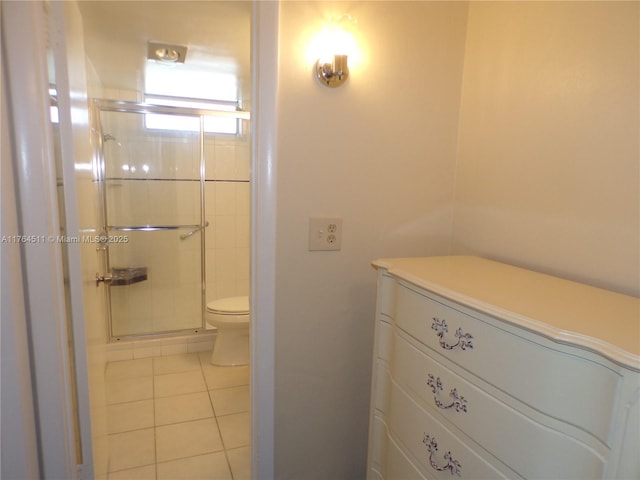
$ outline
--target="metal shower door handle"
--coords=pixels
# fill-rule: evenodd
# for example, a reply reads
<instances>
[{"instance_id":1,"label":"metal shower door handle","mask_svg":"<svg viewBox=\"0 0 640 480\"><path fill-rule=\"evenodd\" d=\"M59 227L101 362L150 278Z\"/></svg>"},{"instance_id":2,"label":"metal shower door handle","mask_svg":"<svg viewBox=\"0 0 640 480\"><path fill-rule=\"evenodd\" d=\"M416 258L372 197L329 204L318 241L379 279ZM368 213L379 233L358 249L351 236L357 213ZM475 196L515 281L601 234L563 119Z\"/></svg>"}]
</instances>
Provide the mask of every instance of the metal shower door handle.
<instances>
[{"instance_id":1,"label":"metal shower door handle","mask_svg":"<svg viewBox=\"0 0 640 480\"><path fill-rule=\"evenodd\" d=\"M100 282L104 282L107 285L111 283L113 279L113 275L110 273L104 274L106 275L101 275L97 272L95 277L96 287L98 287Z\"/></svg>"},{"instance_id":2,"label":"metal shower door handle","mask_svg":"<svg viewBox=\"0 0 640 480\"><path fill-rule=\"evenodd\" d=\"M209 221L205 221L204 225L196 228L192 230L185 234L180 235L180 240L184 240L190 237L197 232L209 226Z\"/></svg>"}]
</instances>

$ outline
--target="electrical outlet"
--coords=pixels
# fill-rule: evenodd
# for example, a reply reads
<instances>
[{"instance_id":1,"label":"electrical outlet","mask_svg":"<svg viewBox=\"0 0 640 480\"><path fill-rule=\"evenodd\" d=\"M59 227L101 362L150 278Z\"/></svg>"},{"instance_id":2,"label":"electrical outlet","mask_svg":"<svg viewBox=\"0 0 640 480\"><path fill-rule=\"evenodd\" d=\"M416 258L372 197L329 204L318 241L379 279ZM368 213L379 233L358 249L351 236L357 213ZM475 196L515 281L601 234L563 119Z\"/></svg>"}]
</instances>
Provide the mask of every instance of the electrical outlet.
<instances>
[{"instance_id":1,"label":"electrical outlet","mask_svg":"<svg viewBox=\"0 0 640 480\"><path fill-rule=\"evenodd\" d=\"M328 217L313 217L309 219L309 236L308 251L333 250L340 250L342 238L342 218Z\"/></svg>"}]
</instances>

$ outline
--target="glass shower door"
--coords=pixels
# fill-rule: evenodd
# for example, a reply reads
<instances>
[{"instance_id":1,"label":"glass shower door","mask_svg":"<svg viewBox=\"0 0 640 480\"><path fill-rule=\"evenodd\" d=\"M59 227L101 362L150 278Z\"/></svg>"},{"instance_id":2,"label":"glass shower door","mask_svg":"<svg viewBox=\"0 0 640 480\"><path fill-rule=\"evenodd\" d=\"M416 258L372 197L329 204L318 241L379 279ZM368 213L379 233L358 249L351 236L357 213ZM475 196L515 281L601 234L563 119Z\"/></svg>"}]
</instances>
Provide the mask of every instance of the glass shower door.
<instances>
[{"instance_id":1,"label":"glass shower door","mask_svg":"<svg viewBox=\"0 0 640 480\"><path fill-rule=\"evenodd\" d=\"M203 327L203 282L202 259L204 227L202 206L203 192L201 138L200 131L173 131L148 128L145 121L146 113L125 111L109 111L103 109L100 113L102 144L102 173L105 227L108 245L104 245L108 271L113 276L109 287L111 338L197 330ZM199 124L199 117L181 117Z\"/></svg>"}]
</instances>

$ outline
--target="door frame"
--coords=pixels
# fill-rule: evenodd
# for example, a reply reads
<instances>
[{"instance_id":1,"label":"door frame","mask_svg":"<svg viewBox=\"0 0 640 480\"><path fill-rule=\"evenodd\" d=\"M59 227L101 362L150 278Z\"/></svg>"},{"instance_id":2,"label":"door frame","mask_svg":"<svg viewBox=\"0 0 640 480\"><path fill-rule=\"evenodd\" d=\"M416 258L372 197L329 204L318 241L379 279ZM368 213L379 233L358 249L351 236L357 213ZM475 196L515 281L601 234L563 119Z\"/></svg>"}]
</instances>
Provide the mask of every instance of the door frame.
<instances>
[{"instance_id":1,"label":"door frame","mask_svg":"<svg viewBox=\"0 0 640 480\"><path fill-rule=\"evenodd\" d=\"M275 283L276 253L276 194L278 67L278 36L280 5L278 0L269 1L253 0L252 47L253 92L254 104L252 115L255 129L252 139L251 222L251 334L251 387L252 479L271 480L275 478L274 456L275 368Z\"/></svg>"}]
</instances>

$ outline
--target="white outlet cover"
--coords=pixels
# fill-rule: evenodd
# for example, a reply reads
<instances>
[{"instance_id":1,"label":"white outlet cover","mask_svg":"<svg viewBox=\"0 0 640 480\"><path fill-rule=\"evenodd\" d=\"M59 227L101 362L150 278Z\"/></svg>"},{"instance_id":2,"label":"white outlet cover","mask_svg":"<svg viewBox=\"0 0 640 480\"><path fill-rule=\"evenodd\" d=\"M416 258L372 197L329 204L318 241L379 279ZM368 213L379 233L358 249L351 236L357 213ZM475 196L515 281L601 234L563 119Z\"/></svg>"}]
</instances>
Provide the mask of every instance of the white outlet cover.
<instances>
[{"instance_id":1,"label":"white outlet cover","mask_svg":"<svg viewBox=\"0 0 640 480\"><path fill-rule=\"evenodd\" d=\"M335 251L341 249L342 233L342 218L336 217L310 217L309 224L308 251Z\"/></svg>"}]
</instances>

